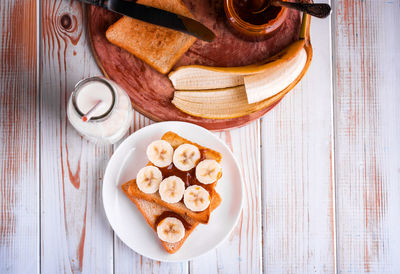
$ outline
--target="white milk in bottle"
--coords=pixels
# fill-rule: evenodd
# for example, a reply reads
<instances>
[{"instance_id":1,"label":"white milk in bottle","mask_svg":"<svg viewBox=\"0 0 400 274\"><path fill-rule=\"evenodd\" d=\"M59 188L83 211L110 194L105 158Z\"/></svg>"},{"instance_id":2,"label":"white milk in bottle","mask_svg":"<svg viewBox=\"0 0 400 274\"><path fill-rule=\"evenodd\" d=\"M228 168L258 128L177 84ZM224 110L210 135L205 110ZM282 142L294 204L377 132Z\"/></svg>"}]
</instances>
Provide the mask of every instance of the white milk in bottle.
<instances>
[{"instance_id":1,"label":"white milk in bottle","mask_svg":"<svg viewBox=\"0 0 400 274\"><path fill-rule=\"evenodd\" d=\"M127 132L131 124L133 117L133 112L130 100L125 91L113 81L100 77L92 77L79 81L71 95L68 105L67 113L69 121L73 126L81 135L90 140L99 143L104 143L113 144L120 140Z\"/></svg>"}]
</instances>

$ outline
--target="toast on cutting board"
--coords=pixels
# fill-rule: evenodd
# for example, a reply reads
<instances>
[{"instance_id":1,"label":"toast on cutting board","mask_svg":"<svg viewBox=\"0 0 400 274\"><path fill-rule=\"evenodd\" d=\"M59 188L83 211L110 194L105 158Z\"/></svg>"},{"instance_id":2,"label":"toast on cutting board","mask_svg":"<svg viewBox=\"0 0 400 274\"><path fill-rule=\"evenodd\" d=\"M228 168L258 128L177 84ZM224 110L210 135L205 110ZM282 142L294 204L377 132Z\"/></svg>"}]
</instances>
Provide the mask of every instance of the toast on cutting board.
<instances>
[{"instance_id":1,"label":"toast on cutting board","mask_svg":"<svg viewBox=\"0 0 400 274\"><path fill-rule=\"evenodd\" d=\"M159 26L148 23L128 17L123 17L110 26L106 32L106 38L113 44L124 49L142 60L158 71L163 74L169 72L174 65L196 40L193 36ZM178 14L193 18L193 16L181 0L140 0L136 3L162 9Z\"/></svg>"},{"instance_id":2,"label":"toast on cutting board","mask_svg":"<svg viewBox=\"0 0 400 274\"><path fill-rule=\"evenodd\" d=\"M156 231L157 220L164 212L168 212L168 209L157 204L152 202L147 201L142 199L136 198L129 193L129 186L136 183L134 181L123 184L121 187L126 196L136 205L138 209L144 217L151 228ZM199 223L192 219L186 216L180 215L180 217L189 225L185 229L185 235L183 239L178 242L174 243L170 243L160 240L163 246L168 253L172 254L177 252L181 247L186 240L188 236L192 233ZM220 205L221 201L221 197L217 194L216 194L213 199L210 206L211 210L212 211Z\"/></svg>"},{"instance_id":3,"label":"toast on cutting board","mask_svg":"<svg viewBox=\"0 0 400 274\"><path fill-rule=\"evenodd\" d=\"M134 179L127 182L129 185L128 193L134 197L152 202L169 209L174 212L179 214L193 219L201 223L208 223L210 217L211 211L211 206L209 206L204 210L197 212L198 211L193 211L186 207L185 203L182 200L178 202L174 203L169 203L163 200L158 192L152 193L146 193L140 190ZM190 144L195 146L201 151L202 159L209 159L214 160L219 163L221 161L222 157L220 153L209 148L204 147L198 144L192 142L180 136L173 132L169 131L163 135L161 139L167 142L171 145L174 150L178 147L183 144ZM202 184L196 180L193 184L198 185L207 190L210 196L211 202L215 196L218 195L215 189L216 184L222 175L222 172L219 172L218 176L216 181L210 184ZM149 161L148 166L153 164ZM185 174L182 176L186 176Z\"/></svg>"}]
</instances>

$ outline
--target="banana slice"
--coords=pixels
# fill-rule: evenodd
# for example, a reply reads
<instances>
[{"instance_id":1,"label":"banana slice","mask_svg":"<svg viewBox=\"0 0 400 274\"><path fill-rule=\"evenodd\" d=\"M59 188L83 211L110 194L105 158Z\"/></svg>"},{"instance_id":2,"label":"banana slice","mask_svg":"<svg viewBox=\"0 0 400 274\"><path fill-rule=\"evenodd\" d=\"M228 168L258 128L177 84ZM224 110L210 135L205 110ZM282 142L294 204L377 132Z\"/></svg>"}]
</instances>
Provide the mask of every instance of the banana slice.
<instances>
[{"instance_id":1,"label":"banana slice","mask_svg":"<svg viewBox=\"0 0 400 274\"><path fill-rule=\"evenodd\" d=\"M174 217L167 217L160 222L157 227L157 234L159 238L163 241L170 243L174 243L178 242L184 238L185 234L185 229L183 223L178 219Z\"/></svg>"},{"instance_id":2,"label":"banana slice","mask_svg":"<svg viewBox=\"0 0 400 274\"><path fill-rule=\"evenodd\" d=\"M184 203L186 207L192 211L197 212L205 210L209 206L210 202L210 196L207 190L206 191L203 187L196 185L192 185L185 190L184 197Z\"/></svg>"},{"instance_id":3,"label":"banana slice","mask_svg":"<svg viewBox=\"0 0 400 274\"><path fill-rule=\"evenodd\" d=\"M158 141L153 141L147 148L147 149L146 153L148 158L155 166L160 167L165 167L169 166L172 162L173 153L173 149L171 145L167 142L163 140L156 140Z\"/></svg>"},{"instance_id":4,"label":"banana slice","mask_svg":"<svg viewBox=\"0 0 400 274\"><path fill-rule=\"evenodd\" d=\"M204 184L211 184L215 182L217 180L219 172L221 171L221 167L219 163L217 161L213 160L202 160L196 167L196 177L198 181Z\"/></svg>"},{"instance_id":5,"label":"banana slice","mask_svg":"<svg viewBox=\"0 0 400 274\"><path fill-rule=\"evenodd\" d=\"M138 187L142 192L150 194L151 193L155 193L159 188L159 186L162 180L162 174L160 170L157 167L153 166L146 166L139 170L139 171L136 177L136 182Z\"/></svg>"},{"instance_id":6,"label":"banana slice","mask_svg":"<svg viewBox=\"0 0 400 274\"><path fill-rule=\"evenodd\" d=\"M187 171L195 167L195 166L201 155L199 150L196 146L189 144L181 144L175 151L173 155L173 162L176 168L177 168L182 171Z\"/></svg>"},{"instance_id":7,"label":"banana slice","mask_svg":"<svg viewBox=\"0 0 400 274\"><path fill-rule=\"evenodd\" d=\"M162 200L168 203L175 203L179 202L182 198L185 190L185 185L181 178L180 178L176 176L170 176L162 181L160 184L159 189L159 193L161 197Z\"/></svg>"}]
</instances>

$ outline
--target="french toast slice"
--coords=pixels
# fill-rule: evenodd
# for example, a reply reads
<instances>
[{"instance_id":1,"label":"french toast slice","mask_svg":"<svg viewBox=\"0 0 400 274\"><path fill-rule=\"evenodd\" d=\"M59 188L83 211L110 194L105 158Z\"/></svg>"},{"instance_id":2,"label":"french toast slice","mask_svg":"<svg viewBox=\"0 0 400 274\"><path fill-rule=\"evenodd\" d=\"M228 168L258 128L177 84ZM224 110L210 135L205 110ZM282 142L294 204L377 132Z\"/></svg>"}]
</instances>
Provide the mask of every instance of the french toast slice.
<instances>
[{"instance_id":1,"label":"french toast slice","mask_svg":"<svg viewBox=\"0 0 400 274\"><path fill-rule=\"evenodd\" d=\"M197 212L192 211L186 207L182 200L177 203L168 203L162 200L158 192L150 194L145 193L140 190L135 182L135 179L129 181L129 188L128 190L129 194L137 198L146 200L152 202L169 209L172 211L181 215L189 217L201 223L208 223L210 217L211 211L211 205L203 211ZM161 139L166 141L171 144L174 150L180 145L186 143L191 144L197 147L201 152L203 159L211 159L217 161L218 163L221 161L222 157L220 153L209 148L204 147L198 144L192 142L184 138L173 132L169 131L163 135ZM220 172L217 179L214 183L206 185L201 183L197 181L196 184L201 186L207 190L210 195L210 199L213 200L213 197L217 195L215 187L219 179L222 175L222 172ZM147 165L152 165L151 161Z\"/></svg>"},{"instance_id":2,"label":"french toast slice","mask_svg":"<svg viewBox=\"0 0 400 274\"><path fill-rule=\"evenodd\" d=\"M155 232L157 231L156 224L157 219L163 212L168 211L168 209L153 202L149 202L149 201L132 196L129 192L129 188L130 184L136 184L135 180L125 183L121 187L126 196L133 202L144 217L149 225ZM187 238L194 230L199 223L189 217L182 215L180 215L182 219L190 225L190 229L185 229L185 235L183 239L178 242L174 243L170 243L160 240L163 246L168 253L172 254L178 251L186 240ZM210 205L211 211L212 211L220 205L221 201L221 197L217 193L214 195Z\"/></svg>"},{"instance_id":3,"label":"french toast slice","mask_svg":"<svg viewBox=\"0 0 400 274\"><path fill-rule=\"evenodd\" d=\"M129 52L145 62L158 71L163 74L169 72L173 66L197 39L195 37L173 30L164 27L158 26L128 17L123 17L107 29L106 34L106 38L113 44ZM136 3L162 9L188 17L194 18L181 0L140 0Z\"/></svg>"}]
</instances>

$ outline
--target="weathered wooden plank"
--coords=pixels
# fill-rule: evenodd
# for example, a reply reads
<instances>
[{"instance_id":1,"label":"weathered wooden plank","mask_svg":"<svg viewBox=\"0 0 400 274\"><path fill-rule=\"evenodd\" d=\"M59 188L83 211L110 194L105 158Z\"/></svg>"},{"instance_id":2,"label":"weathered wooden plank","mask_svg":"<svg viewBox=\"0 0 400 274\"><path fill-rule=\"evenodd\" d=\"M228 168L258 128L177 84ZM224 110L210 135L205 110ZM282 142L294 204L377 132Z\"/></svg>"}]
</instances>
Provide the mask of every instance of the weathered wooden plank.
<instances>
[{"instance_id":1,"label":"weathered wooden plank","mask_svg":"<svg viewBox=\"0 0 400 274\"><path fill-rule=\"evenodd\" d=\"M0 196L0 273L33 273L39 270L39 191L38 153L37 146L38 138L37 77L37 43L36 30L37 12L35 0L25 1L7 1L0 0L1 31L0 44Z\"/></svg>"},{"instance_id":2,"label":"weathered wooden plank","mask_svg":"<svg viewBox=\"0 0 400 274\"><path fill-rule=\"evenodd\" d=\"M311 40L314 51L312 63L306 75L296 88L288 94L280 104L262 119L262 177L263 199L263 265L265 273L335 273L335 226L334 203L334 183L331 169L333 156L331 152L332 141L331 82L330 20L311 19Z\"/></svg>"},{"instance_id":3,"label":"weathered wooden plank","mask_svg":"<svg viewBox=\"0 0 400 274\"><path fill-rule=\"evenodd\" d=\"M338 268L339 272L370 273L400 273L400 234L398 233L400 225L400 126L399 122L400 116L399 106L400 102L400 36L398 30L400 23L400 1L349 1L337 1L334 20L335 26L332 33L335 40L334 55L335 95L334 102L335 124L335 141L338 249Z\"/></svg>"},{"instance_id":4,"label":"weathered wooden plank","mask_svg":"<svg viewBox=\"0 0 400 274\"><path fill-rule=\"evenodd\" d=\"M242 215L235 229L226 241L218 248L190 262L189 267L191 273L261 273L262 269L262 240L261 217L261 191L260 156L260 122L256 121L242 128L216 134L227 143L237 158L241 166L244 183L244 199Z\"/></svg>"},{"instance_id":5,"label":"weathered wooden plank","mask_svg":"<svg viewBox=\"0 0 400 274\"><path fill-rule=\"evenodd\" d=\"M89 42L85 28L85 11L80 3L76 1L47 0L41 1L42 25L42 45L41 103L41 239L41 267L43 273L67 273L76 272L99 273L113 273L113 234L105 216L101 199L102 179L107 162L113 150L112 146L95 145L80 137L68 122L66 115L67 100L76 82L85 77L101 74L93 60L89 46Z\"/></svg>"},{"instance_id":6,"label":"weathered wooden plank","mask_svg":"<svg viewBox=\"0 0 400 274\"><path fill-rule=\"evenodd\" d=\"M127 274L132 273L164 273L183 274L188 273L188 262L176 263L169 263L156 261L142 256L133 251L128 247L115 235L114 251L115 249L115 273Z\"/></svg>"}]
</instances>

